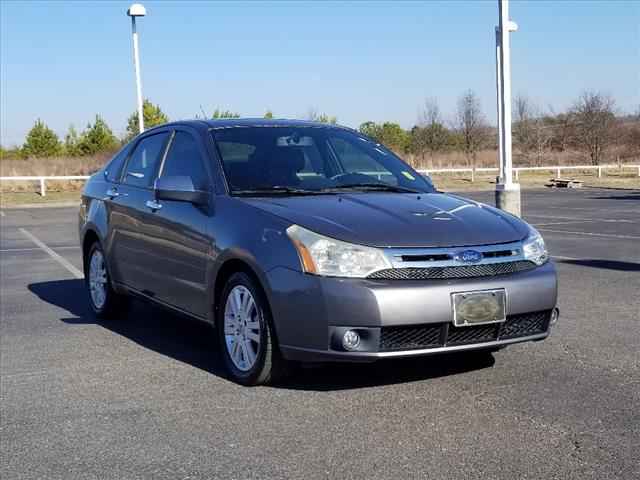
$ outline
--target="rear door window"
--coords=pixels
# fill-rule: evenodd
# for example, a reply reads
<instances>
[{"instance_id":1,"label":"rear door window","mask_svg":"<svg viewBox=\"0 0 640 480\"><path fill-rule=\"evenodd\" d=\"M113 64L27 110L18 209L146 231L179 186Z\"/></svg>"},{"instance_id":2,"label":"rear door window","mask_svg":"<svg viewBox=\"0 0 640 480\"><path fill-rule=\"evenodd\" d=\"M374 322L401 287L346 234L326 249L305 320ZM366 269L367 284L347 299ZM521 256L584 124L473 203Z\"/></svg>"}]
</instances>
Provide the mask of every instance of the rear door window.
<instances>
[{"instance_id":1,"label":"rear door window","mask_svg":"<svg viewBox=\"0 0 640 480\"><path fill-rule=\"evenodd\" d=\"M164 132L141 139L136 146L127 164L123 179L123 183L134 186L148 188L150 187L154 179L166 142L168 134Z\"/></svg>"},{"instance_id":2,"label":"rear door window","mask_svg":"<svg viewBox=\"0 0 640 480\"><path fill-rule=\"evenodd\" d=\"M176 176L190 176L195 187L201 190L208 190L210 184L208 174L205 167L198 142L194 136L187 132L183 131L176 131L171 143L162 168L161 177Z\"/></svg>"}]
</instances>

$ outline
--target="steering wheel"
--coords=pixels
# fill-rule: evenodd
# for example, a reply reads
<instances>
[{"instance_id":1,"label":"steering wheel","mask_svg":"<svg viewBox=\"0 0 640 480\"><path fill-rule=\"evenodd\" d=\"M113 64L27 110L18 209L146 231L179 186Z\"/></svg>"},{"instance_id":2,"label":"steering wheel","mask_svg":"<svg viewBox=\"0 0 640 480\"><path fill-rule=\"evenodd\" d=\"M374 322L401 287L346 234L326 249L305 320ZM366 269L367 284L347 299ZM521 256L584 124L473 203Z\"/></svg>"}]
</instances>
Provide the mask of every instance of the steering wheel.
<instances>
[{"instance_id":1,"label":"steering wheel","mask_svg":"<svg viewBox=\"0 0 640 480\"><path fill-rule=\"evenodd\" d=\"M374 183L382 183L376 178L369 175L364 174L360 173L341 173L329 178L332 180L336 181L337 184L341 184Z\"/></svg>"}]
</instances>

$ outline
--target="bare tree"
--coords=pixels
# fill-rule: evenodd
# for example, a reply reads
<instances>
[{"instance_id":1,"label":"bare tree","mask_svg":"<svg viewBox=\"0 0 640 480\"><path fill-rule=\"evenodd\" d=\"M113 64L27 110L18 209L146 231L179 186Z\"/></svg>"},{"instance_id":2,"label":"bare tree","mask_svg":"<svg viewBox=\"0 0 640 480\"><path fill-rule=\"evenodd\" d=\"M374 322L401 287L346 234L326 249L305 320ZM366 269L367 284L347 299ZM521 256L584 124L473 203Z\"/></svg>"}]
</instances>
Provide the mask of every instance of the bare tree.
<instances>
[{"instance_id":1,"label":"bare tree","mask_svg":"<svg viewBox=\"0 0 640 480\"><path fill-rule=\"evenodd\" d=\"M592 164L599 165L607 148L615 141L615 126L617 122L615 114L615 102L613 98L600 92L585 91L575 103L571 111L576 121L576 134L575 141L578 148L588 153Z\"/></svg>"},{"instance_id":2,"label":"bare tree","mask_svg":"<svg viewBox=\"0 0 640 480\"><path fill-rule=\"evenodd\" d=\"M436 98L432 97L425 100L424 106L421 112L419 113L418 124L411 133L414 140L415 149L420 153L424 162L425 152L429 152L432 161L435 154L443 150L447 144L449 137L449 133L444 125L438 102Z\"/></svg>"},{"instance_id":3,"label":"bare tree","mask_svg":"<svg viewBox=\"0 0 640 480\"><path fill-rule=\"evenodd\" d=\"M514 105L514 118L513 133L515 144L526 161L530 160L531 155L535 154L536 158L536 164L541 166L544 154L551 142L553 134L551 126L544 123L543 115L537 106L527 97L523 95L519 95L515 98Z\"/></svg>"},{"instance_id":4,"label":"bare tree","mask_svg":"<svg viewBox=\"0 0 640 480\"><path fill-rule=\"evenodd\" d=\"M468 164L475 167L477 151L485 144L487 137L487 127L485 119L481 109L480 101L476 94L471 90L467 90L458 100L456 120L456 127L461 137L463 150L467 159Z\"/></svg>"}]
</instances>

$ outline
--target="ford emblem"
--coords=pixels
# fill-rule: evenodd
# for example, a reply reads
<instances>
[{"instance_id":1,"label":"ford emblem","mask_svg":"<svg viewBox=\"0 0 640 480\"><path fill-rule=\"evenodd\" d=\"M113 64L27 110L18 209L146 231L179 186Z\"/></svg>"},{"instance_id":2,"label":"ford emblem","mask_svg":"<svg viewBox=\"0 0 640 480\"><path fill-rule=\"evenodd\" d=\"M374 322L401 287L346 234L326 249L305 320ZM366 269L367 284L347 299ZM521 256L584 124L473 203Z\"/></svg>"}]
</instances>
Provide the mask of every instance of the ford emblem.
<instances>
[{"instance_id":1,"label":"ford emblem","mask_svg":"<svg viewBox=\"0 0 640 480\"><path fill-rule=\"evenodd\" d=\"M467 250L460 252L455 255L454 259L460 262L467 263L476 263L482 260L482 253L474 250Z\"/></svg>"}]
</instances>

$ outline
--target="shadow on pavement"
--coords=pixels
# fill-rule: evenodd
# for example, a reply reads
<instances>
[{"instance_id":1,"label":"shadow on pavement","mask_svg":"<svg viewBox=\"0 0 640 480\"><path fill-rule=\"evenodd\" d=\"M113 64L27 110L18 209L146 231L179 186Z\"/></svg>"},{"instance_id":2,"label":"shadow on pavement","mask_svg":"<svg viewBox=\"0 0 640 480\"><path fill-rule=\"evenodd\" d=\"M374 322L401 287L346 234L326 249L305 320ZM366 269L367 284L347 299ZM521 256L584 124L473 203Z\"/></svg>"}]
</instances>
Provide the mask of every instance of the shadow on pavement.
<instances>
[{"instance_id":1,"label":"shadow on pavement","mask_svg":"<svg viewBox=\"0 0 640 480\"><path fill-rule=\"evenodd\" d=\"M640 264L638 263L611 260L589 259L576 259L574 260L556 260L557 263L568 264L589 267L593 268L615 270L619 271L640 272Z\"/></svg>"},{"instance_id":2,"label":"shadow on pavement","mask_svg":"<svg viewBox=\"0 0 640 480\"><path fill-rule=\"evenodd\" d=\"M125 337L141 346L203 370L223 378L227 378L215 344L214 331L209 325L173 314L161 308L138 301L133 301L128 311L122 314L123 318L108 320L97 320L89 308L82 278L34 283L28 286L29 290L44 301L68 311L73 317L59 319L64 323L72 325L95 324ZM472 352L399 360L387 360L371 364L331 364L304 366L295 369L292 375L274 387L278 388L318 391L344 390L424 380L491 367L495 362L492 354L481 352Z\"/></svg>"},{"instance_id":3,"label":"shadow on pavement","mask_svg":"<svg viewBox=\"0 0 640 480\"><path fill-rule=\"evenodd\" d=\"M634 191L627 194L618 194L604 195L588 197L589 199L610 200L633 200L640 201L640 191Z\"/></svg>"}]
</instances>

